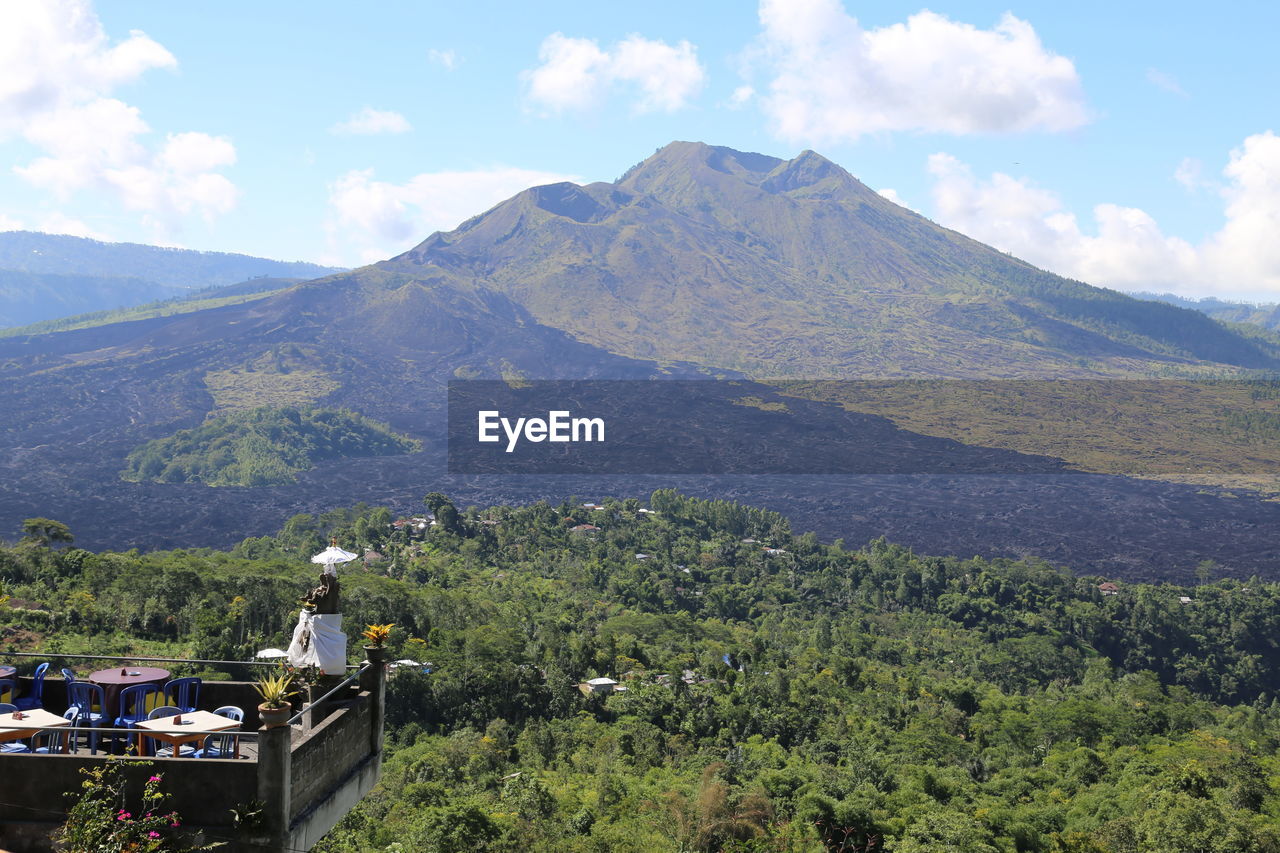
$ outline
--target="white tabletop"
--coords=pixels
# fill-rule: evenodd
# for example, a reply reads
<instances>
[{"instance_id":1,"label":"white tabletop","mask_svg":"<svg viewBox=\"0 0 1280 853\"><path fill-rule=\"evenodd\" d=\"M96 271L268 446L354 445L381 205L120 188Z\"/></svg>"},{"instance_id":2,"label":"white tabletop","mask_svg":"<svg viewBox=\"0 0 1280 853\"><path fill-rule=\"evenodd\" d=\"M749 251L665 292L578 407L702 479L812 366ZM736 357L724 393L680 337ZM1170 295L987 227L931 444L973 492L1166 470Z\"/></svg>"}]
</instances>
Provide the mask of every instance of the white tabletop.
<instances>
[{"instance_id":1,"label":"white tabletop","mask_svg":"<svg viewBox=\"0 0 1280 853\"><path fill-rule=\"evenodd\" d=\"M137 728L174 735L180 735L216 732L238 727L240 723L233 719L205 711L195 711L136 723ZM175 720L180 716L183 724L175 724Z\"/></svg>"},{"instance_id":2,"label":"white tabletop","mask_svg":"<svg viewBox=\"0 0 1280 853\"><path fill-rule=\"evenodd\" d=\"M23 710L23 719L19 720L13 719L13 713L0 713L0 730L25 730L69 726L71 721L60 715L42 709Z\"/></svg>"}]
</instances>

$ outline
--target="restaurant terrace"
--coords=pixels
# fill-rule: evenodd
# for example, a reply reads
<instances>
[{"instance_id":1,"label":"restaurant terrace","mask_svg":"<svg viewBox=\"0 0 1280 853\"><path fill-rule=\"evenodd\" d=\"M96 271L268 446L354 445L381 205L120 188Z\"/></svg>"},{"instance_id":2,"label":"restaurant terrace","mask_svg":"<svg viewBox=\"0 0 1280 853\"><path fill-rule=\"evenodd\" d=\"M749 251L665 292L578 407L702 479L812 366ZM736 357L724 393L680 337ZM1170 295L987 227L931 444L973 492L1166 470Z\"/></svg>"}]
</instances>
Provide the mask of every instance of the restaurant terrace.
<instances>
[{"instance_id":1,"label":"restaurant terrace","mask_svg":"<svg viewBox=\"0 0 1280 853\"><path fill-rule=\"evenodd\" d=\"M229 851L304 851L310 849L377 781L381 770L386 668L378 648L368 647L364 663L346 667L346 674L314 677L277 721L261 718L255 680L282 670L279 663L12 653L0 666L0 851L52 851L52 837L84 780L81 770L119 761L130 792L139 792L150 777L159 775L191 841Z\"/></svg>"}]
</instances>

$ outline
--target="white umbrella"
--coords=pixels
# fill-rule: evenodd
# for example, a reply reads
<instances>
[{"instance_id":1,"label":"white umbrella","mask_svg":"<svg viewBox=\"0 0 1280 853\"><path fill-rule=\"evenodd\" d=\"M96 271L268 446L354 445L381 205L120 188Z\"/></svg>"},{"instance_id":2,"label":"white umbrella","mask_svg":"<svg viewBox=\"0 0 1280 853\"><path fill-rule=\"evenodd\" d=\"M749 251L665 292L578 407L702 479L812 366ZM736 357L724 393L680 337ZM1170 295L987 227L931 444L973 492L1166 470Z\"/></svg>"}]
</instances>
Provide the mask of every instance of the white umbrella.
<instances>
[{"instance_id":1,"label":"white umbrella","mask_svg":"<svg viewBox=\"0 0 1280 853\"><path fill-rule=\"evenodd\" d=\"M256 653L256 658L273 659L288 657L288 652L275 648L267 648Z\"/></svg>"},{"instance_id":2,"label":"white umbrella","mask_svg":"<svg viewBox=\"0 0 1280 853\"><path fill-rule=\"evenodd\" d=\"M327 549L311 557L311 562L324 565L326 573L336 576L336 565L356 559L357 555L338 548L335 539Z\"/></svg>"},{"instance_id":3,"label":"white umbrella","mask_svg":"<svg viewBox=\"0 0 1280 853\"><path fill-rule=\"evenodd\" d=\"M345 563L350 561L356 559L357 555L339 548L335 545L332 545L323 551L311 557L311 562L326 565Z\"/></svg>"},{"instance_id":4,"label":"white umbrella","mask_svg":"<svg viewBox=\"0 0 1280 853\"><path fill-rule=\"evenodd\" d=\"M394 661L394 665L405 666L411 666L413 667L422 666L422 664L411 659L401 659Z\"/></svg>"}]
</instances>

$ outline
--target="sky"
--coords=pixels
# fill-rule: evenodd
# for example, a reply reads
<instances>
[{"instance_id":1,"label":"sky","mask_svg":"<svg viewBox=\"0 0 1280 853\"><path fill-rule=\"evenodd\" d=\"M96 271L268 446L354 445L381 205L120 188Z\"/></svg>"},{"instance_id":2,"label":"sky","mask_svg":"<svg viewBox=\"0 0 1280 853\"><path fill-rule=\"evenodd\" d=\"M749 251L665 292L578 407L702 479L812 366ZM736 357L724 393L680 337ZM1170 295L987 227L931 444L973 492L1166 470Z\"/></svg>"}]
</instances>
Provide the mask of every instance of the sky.
<instances>
[{"instance_id":1,"label":"sky","mask_svg":"<svg viewBox=\"0 0 1280 853\"><path fill-rule=\"evenodd\" d=\"M935 2L928 5L847 0L652 0L644 4L585 2L389 2L159 3L136 0L0 0L0 230L23 229L352 266L390 257L534 184L612 180L671 140L694 140L787 158L814 149L888 197L932 219L1060 274L1110 288L1280 301L1280 79L1273 42L1280 22L1280 4Z\"/></svg>"}]
</instances>

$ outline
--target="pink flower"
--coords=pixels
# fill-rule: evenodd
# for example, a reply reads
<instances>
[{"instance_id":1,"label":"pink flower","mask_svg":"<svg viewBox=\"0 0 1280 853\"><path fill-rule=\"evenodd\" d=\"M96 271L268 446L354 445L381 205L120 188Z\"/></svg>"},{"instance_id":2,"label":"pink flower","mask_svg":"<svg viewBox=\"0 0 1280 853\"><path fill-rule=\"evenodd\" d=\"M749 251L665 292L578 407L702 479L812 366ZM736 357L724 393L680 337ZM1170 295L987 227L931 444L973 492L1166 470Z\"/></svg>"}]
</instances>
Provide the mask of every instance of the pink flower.
<instances>
[{"instance_id":1,"label":"pink flower","mask_svg":"<svg viewBox=\"0 0 1280 853\"><path fill-rule=\"evenodd\" d=\"M148 781L151 782L157 782L161 781L161 775L152 775Z\"/></svg>"},{"instance_id":2,"label":"pink flower","mask_svg":"<svg viewBox=\"0 0 1280 853\"><path fill-rule=\"evenodd\" d=\"M152 831L148 833L148 834L150 838L159 838L160 834L156 831Z\"/></svg>"}]
</instances>

